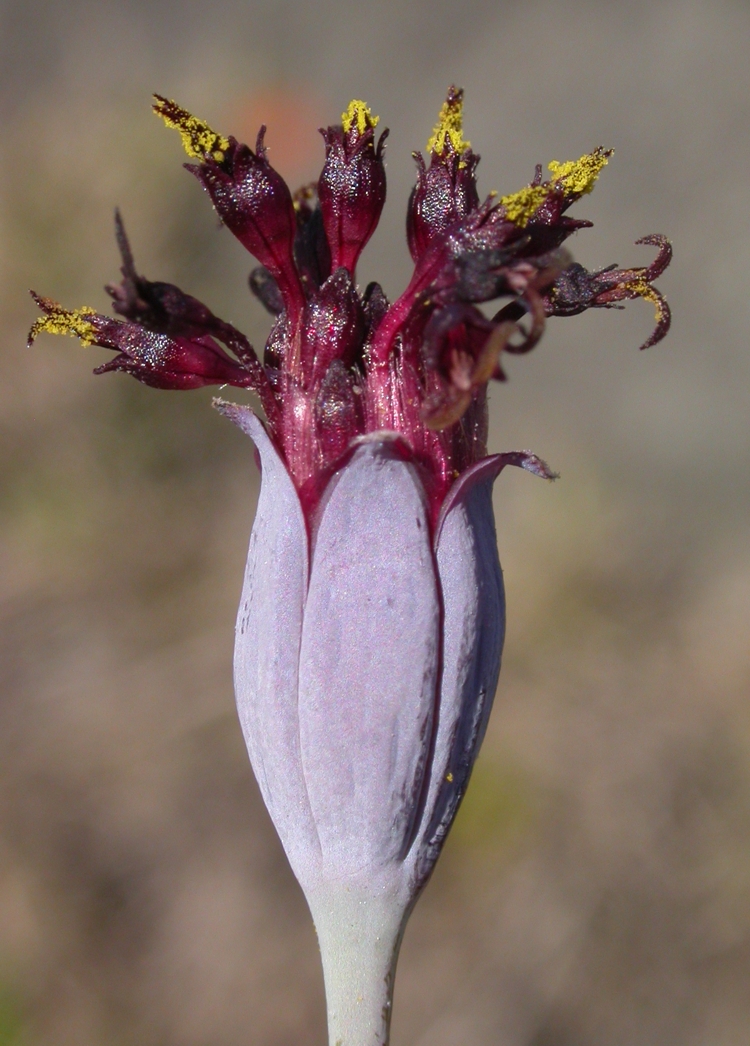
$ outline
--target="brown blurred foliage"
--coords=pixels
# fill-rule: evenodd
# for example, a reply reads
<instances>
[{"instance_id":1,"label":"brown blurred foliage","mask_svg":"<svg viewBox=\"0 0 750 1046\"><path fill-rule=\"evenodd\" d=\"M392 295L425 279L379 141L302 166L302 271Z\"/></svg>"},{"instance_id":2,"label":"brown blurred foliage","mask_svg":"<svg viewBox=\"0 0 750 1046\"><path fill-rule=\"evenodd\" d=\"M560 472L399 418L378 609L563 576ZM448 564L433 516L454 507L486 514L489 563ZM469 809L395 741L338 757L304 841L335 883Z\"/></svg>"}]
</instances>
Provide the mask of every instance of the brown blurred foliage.
<instances>
[{"instance_id":1,"label":"brown blurred foliage","mask_svg":"<svg viewBox=\"0 0 750 1046\"><path fill-rule=\"evenodd\" d=\"M298 183L314 177L323 151L316 132L354 97L365 97L391 128L387 211L360 273L395 294L409 273L402 229L414 148L423 147L448 84L465 86L467 133L482 159L481 188L510 191L530 180L535 162L574 157L601 143L618 149L594 194L576 205L597 227L571 244L584 264L643 264L646 250L631 243L652 230L673 237L677 260L660 282L675 310L673 333L658 349L636 353L652 319L647 306L553 323L536 353L512 363L510 383L492 390L492 449L533 448L563 474L555 486L504 474L496 493L499 543L509 592L506 658L490 733L453 835L406 935L397 990L393 1043L417 1046L746 1046L750 1024L750 678L749 407L746 186L749 8L740 0L669 0L618 7L580 0L487 1L299 5L280 1L4 3L0 8L1 197L0 510L0 1046L282 1046L324 1042L323 996L313 929L257 792L234 715L231 682L232 623L258 484L249 443L209 409L209 394L156 393L120 376L93 378L100 351L47 337L26 352L30 286L67 304L107 308L101 285L117 275L111 210L122 207L142 271L180 284L261 343L267 323L245 290L250 261L217 222L182 163L179 142L148 114L150 91L167 93L224 130L251 136L266 121L272 160Z\"/></svg>"}]
</instances>

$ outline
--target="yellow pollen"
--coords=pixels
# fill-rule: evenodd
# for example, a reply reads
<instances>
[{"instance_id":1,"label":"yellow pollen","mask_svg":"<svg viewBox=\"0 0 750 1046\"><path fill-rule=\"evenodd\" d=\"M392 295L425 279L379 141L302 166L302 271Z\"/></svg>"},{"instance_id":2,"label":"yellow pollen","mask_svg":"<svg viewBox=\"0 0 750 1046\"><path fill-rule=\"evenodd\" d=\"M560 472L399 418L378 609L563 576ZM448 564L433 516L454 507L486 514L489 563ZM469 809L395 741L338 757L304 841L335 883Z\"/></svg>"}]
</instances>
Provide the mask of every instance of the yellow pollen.
<instances>
[{"instance_id":1,"label":"yellow pollen","mask_svg":"<svg viewBox=\"0 0 750 1046\"><path fill-rule=\"evenodd\" d=\"M661 322L665 314L663 302L658 294L651 285L642 279L638 279L625 284L625 288L632 293L652 303L655 308L655 319L657 323Z\"/></svg>"},{"instance_id":2,"label":"yellow pollen","mask_svg":"<svg viewBox=\"0 0 750 1046\"><path fill-rule=\"evenodd\" d=\"M44 298L45 306L50 310L34 322L29 333L30 344L40 333L45 332L58 335L68 335L79 338L85 347L96 343L97 334L93 324L89 321L88 317L95 315L95 310L85 306L76 310L66 310L61 305Z\"/></svg>"},{"instance_id":3,"label":"yellow pollen","mask_svg":"<svg viewBox=\"0 0 750 1046\"><path fill-rule=\"evenodd\" d=\"M177 130L181 137L184 149L189 157L202 160L208 155L218 162L222 161L229 146L229 140L211 129L206 122L194 116L171 100L158 95L153 95L157 100L153 107L153 111L162 118L166 126Z\"/></svg>"},{"instance_id":4,"label":"yellow pollen","mask_svg":"<svg viewBox=\"0 0 750 1046\"><path fill-rule=\"evenodd\" d=\"M445 778L448 783L452 783L454 779L453 775L450 771L446 774L446 778Z\"/></svg>"},{"instance_id":5,"label":"yellow pollen","mask_svg":"<svg viewBox=\"0 0 750 1046\"><path fill-rule=\"evenodd\" d=\"M561 163L557 161L552 161L547 165L554 182L562 182L565 194L578 196L590 193L602 169L606 165L613 151L599 147L590 154L586 154L575 161L568 161Z\"/></svg>"},{"instance_id":6,"label":"yellow pollen","mask_svg":"<svg viewBox=\"0 0 750 1046\"><path fill-rule=\"evenodd\" d=\"M586 154L577 160L564 162L552 161L547 165L552 175L552 181L537 185L530 185L514 193L500 198L500 203L504 208L508 219L520 227L524 228L539 208L553 191L561 188L566 198L577 197L591 192L600 172L607 163L613 151L599 147L590 154Z\"/></svg>"},{"instance_id":7,"label":"yellow pollen","mask_svg":"<svg viewBox=\"0 0 750 1046\"><path fill-rule=\"evenodd\" d=\"M550 185L531 186L530 185L514 193L500 197L499 204L504 207L508 219L522 228L526 226L531 218L543 203L550 193Z\"/></svg>"},{"instance_id":8,"label":"yellow pollen","mask_svg":"<svg viewBox=\"0 0 750 1046\"><path fill-rule=\"evenodd\" d=\"M438 121L434 128L433 133L427 143L427 152L442 155L447 151L451 149L460 154L470 148L471 144L463 138L463 90L456 91L452 89L446 101L441 108Z\"/></svg>"},{"instance_id":9,"label":"yellow pollen","mask_svg":"<svg viewBox=\"0 0 750 1046\"><path fill-rule=\"evenodd\" d=\"M356 128L359 135L363 134L368 127L373 128L377 126L380 118L377 116L373 116L370 109L364 101L355 99L350 102L346 110L342 113L341 119L344 132L350 132Z\"/></svg>"}]
</instances>

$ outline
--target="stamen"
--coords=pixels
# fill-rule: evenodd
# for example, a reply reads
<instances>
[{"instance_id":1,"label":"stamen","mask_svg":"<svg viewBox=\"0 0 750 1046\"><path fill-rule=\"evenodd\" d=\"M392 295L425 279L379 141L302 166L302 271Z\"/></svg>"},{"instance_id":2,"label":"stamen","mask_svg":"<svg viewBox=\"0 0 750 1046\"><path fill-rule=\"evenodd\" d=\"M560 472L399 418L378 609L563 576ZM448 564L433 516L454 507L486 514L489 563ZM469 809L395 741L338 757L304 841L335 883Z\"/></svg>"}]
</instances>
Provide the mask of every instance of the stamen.
<instances>
[{"instance_id":1,"label":"stamen","mask_svg":"<svg viewBox=\"0 0 750 1046\"><path fill-rule=\"evenodd\" d=\"M229 140L216 132L204 121L194 116L171 100L155 94L156 102L152 107L154 112L163 119L166 126L177 130L181 136L184 149L189 157L202 160L208 155L218 162L223 161L225 152L229 147Z\"/></svg>"},{"instance_id":2,"label":"stamen","mask_svg":"<svg viewBox=\"0 0 750 1046\"><path fill-rule=\"evenodd\" d=\"M505 209L506 215L510 221L522 228L526 226L531 218L548 197L550 192L550 185L530 185L514 193L500 197L499 204Z\"/></svg>"},{"instance_id":3,"label":"stamen","mask_svg":"<svg viewBox=\"0 0 750 1046\"><path fill-rule=\"evenodd\" d=\"M671 325L671 312L667 302L659 291L644 279L636 279L623 285L623 290L630 295L637 296L652 303L655 308L655 328L652 333L640 347L642 350L652 347L665 337Z\"/></svg>"},{"instance_id":4,"label":"stamen","mask_svg":"<svg viewBox=\"0 0 750 1046\"><path fill-rule=\"evenodd\" d=\"M463 90L452 87L449 92L447 98L440 111L438 121L427 144L427 152L441 155L450 149L460 154L471 147L470 143L463 138Z\"/></svg>"},{"instance_id":5,"label":"stamen","mask_svg":"<svg viewBox=\"0 0 750 1046\"><path fill-rule=\"evenodd\" d=\"M600 173L614 150L599 147L591 153L584 155L577 160L564 162L550 161L548 168L552 175L552 181L541 184L532 184L514 193L501 197L499 202L504 208L508 219L521 228L525 227L536 212L550 195L561 188L566 197L577 197L591 192Z\"/></svg>"},{"instance_id":6,"label":"stamen","mask_svg":"<svg viewBox=\"0 0 750 1046\"><path fill-rule=\"evenodd\" d=\"M88 318L96 314L95 310L85 306L77 310L68 310L52 300L34 295L35 300L45 314L35 321L30 330L28 341L29 346L39 334L45 332L58 335L67 335L79 338L85 347L96 343L97 333L95 328Z\"/></svg>"},{"instance_id":7,"label":"stamen","mask_svg":"<svg viewBox=\"0 0 750 1046\"><path fill-rule=\"evenodd\" d=\"M377 116L373 116L369 107L364 101L355 99L350 102L348 108L341 114L341 119L344 132L351 132L356 128L357 134L363 135L367 128L376 128L380 118Z\"/></svg>"},{"instance_id":8,"label":"stamen","mask_svg":"<svg viewBox=\"0 0 750 1046\"><path fill-rule=\"evenodd\" d=\"M562 182L565 194L578 196L590 193L603 167L608 164L609 157L613 154L613 150L597 147L592 153L586 154L575 161L568 161L561 163L557 161L552 161L548 164L548 168L552 175L553 182L557 183Z\"/></svg>"},{"instance_id":9,"label":"stamen","mask_svg":"<svg viewBox=\"0 0 750 1046\"><path fill-rule=\"evenodd\" d=\"M644 280L635 280L631 282L624 284L623 289L634 295L650 302L655 305L655 320L657 324L661 323L665 318L665 303L657 291L648 283Z\"/></svg>"}]
</instances>

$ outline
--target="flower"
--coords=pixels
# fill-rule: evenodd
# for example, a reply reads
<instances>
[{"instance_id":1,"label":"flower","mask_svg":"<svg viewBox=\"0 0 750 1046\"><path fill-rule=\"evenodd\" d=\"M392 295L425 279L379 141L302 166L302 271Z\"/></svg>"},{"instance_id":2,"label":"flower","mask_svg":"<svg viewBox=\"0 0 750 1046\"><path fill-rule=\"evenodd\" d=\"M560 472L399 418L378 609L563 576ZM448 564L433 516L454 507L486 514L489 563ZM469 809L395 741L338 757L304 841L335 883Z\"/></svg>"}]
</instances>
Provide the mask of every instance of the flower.
<instances>
[{"instance_id":1,"label":"flower","mask_svg":"<svg viewBox=\"0 0 750 1046\"><path fill-rule=\"evenodd\" d=\"M643 348L667 334L670 310L652 283L670 261L671 249L663 236L647 236L637 242L658 247L657 260L646 268L584 270L562 245L572 233L591 224L566 215L570 206L591 190L612 152L601 147L575 161L553 162L520 192L480 201L475 183L478 158L462 135L462 92L451 87L428 146L428 163L417 153L417 182L409 202L406 232L415 270L405 291L392 305L376 282L359 291L356 264L381 215L386 193L383 131L376 143L377 118L361 100L352 101L338 124L323 131L326 157L320 180L292 194L268 161L261 127L254 151L158 95L154 110L181 135L195 174L225 224L261 264L250 273L250 288L275 319L261 360L241 333L175 286L139 276L119 213L115 214L123 282L107 288L120 320L34 296L43 313L29 333L68 333L118 353L96 372L122 370L158 388L179 389L227 383L257 393L266 424L249 407L216 400L216 406L254 440L262 466L262 482L237 622L234 682L240 721L261 792L308 901L318 930L326 982L331 1043L346 1046L387 1043L396 956L407 917L431 872L465 791L486 728L500 667L505 615L491 498L492 482L508 463L552 479L550 468L530 452L486 455L488 380L505 380L501 356L527 352L538 342L549 316L567 316L641 296L656 305L657 327ZM507 298L491 319L478 306Z\"/></svg>"}]
</instances>

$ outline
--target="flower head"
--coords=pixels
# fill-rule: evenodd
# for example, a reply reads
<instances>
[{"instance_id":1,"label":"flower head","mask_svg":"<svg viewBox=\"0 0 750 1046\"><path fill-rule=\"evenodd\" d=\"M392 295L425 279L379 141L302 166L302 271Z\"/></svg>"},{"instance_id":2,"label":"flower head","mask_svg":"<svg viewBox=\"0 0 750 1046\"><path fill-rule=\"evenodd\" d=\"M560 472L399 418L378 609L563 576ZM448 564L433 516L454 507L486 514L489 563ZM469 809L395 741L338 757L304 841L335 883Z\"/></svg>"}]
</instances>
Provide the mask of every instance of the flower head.
<instances>
[{"instance_id":1,"label":"flower head","mask_svg":"<svg viewBox=\"0 0 750 1046\"><path fill-rule=\"evenodd\" d=\"M486 391L489 380L504 380L503 356L529 351L539 339L549 316L570 316L589 308L612 308L629 298L644 297L656 306L657 325L644 347L662 339L670 324L669 308L653 282L669 261L671 248L662 236L646 236L637 242L658 247L657 261L643 268L584 270L562 247L568 236L591 223L567 215L570 206L592 190L612 151L600 147L574 161L551 161L546 181L539 166L531 183L515 193L479 200L476 177L479 159L463 135L463 92L451 87L427 146L427 162L416 152L417 179L407 210L407 236L415 268L407 289L391 304L377 283L360 290L356 282L356 262L378 223L385 199L384 132L375 138L379 120L361 100L352 101L337 124L323 130L325 161L319 180L293 194L268 160L261 127L254 149L214 130L174 102L157 95L153 111L178 132L193 163L186 165L207 191L221 220L260 263L250 276L250 289L276 318L261 361L242 334L174 285L148 281L137 273L119 214L115 221L123 261L121 285L107 288L124 323L86 312L66 313L46 303L30 337L43 331L80 333L83 341L117 349L119 354L100 370L122 370L157 388L191 388L210 383L243 386L259 394L272 437L280 448L308 514L312 512L338 460L355 438L387 429L403 436L424 475L433 523L456 476L486 455ZM490 319L478 306L498 298L500 307Z\"/></svg>"},{"instance_id":2,"label":"flower head","mask_svg":"<svg viewBox=\"0 0 750 1046\"><path fill-rule=\"evenodd\" d=\"M503 357L533 349L551 316L567 316L641 297L655 305L658 324L643 348L666 335L670 311L653 282L672 257L668 241L654 234L636 241L659 249L650 267L585 269L563 247L569 235L591 224L566 214L591 189L612 153L600 147L574 161L554 162L517 193L480 200L476 182L478 158L463 134L463 92L451 87L427 147L428 160L416 153L417 180L407 208L407 237L415 268L408 286L392 304L377 283L358 287L355 266L379 219L385 200L384 131L376 142L377 118L361 100L352 101L337 125L324 129L325 161L319 181L292 193L267 159L262 127L253 150L158 95L153 110L182 137L194 173L225 224L260 264L249 274L249 287L275 319L261 360L242 333L174 285L151 281L137 272L120 214L115 217L123 280L107 287L119 320L34 296L42 314L29 333L67 333L118 353L97 371L121 370L152 386L176 390L225 383L257 393L267 424L245 406L216 402L257 444L263 476L237 624L234 682L241 724L261 791L312 910L323 954L332 1044L367 1046L387 1042L394 968L405 921L439 854L464 792L484 734L496 686L504 635L504 599L491 502L492 483L507 464L553 479L550 469L529 451L487 456L487 385L504 378ZM501 299L491 317L478 306Z\"/></svg>"}]
</instances>

